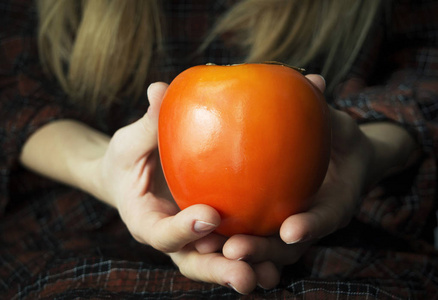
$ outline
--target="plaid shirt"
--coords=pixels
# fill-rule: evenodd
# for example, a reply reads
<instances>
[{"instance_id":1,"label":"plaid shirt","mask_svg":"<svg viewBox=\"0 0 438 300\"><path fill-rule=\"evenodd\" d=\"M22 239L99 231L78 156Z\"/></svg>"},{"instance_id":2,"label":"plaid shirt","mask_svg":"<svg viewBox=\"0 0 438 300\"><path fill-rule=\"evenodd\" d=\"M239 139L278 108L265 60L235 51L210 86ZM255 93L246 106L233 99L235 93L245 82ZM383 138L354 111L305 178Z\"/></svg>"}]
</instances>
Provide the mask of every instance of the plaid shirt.
<instances>
[{"instance_id":1,"label":"plaid shirt","mask_svg":"<svg viewBox=\"0 0 438 300\"><path fill-rule=\"evenodd\" d=\"M74 298L145 299L233 299L242 297L230 289L216 285L191 281L180 274L168 257L147 246L137 243L129 234L115 210L80 191L48 180L25 170L18 163L19 154L26 139L41 126L56 119L75 118L109 134L143 115L147 105L146 96L135 107L127 102L100 111L93 117L71 104L58 85L45 77L39 64L35 37L37 20L33 3L29 0L2 0L0 4L0 180L0 299L70 299ZM350 74L331 101L334 106L347 112L360 122L390 120L405 126L417 139L423 150L424 156L415 166L382 182L364 198L360 210L349 226L320 241L309 249L298 263L285 267L280 285L271 290L258 289L243 298L380 299L438 299L438 254L432 246L432 232L435 222L438 140L438 1L399 1L395 3L385 22L377 23ZM243 60L237 51L226 47L221 41L216 41L200 56L191 56L216 17L223 13L230 1L165 0L163 4L163 16L168 22L165 48L168 54L165 59L155 60L149 81L169 81L179 72L192 65L208 62L223 64Z\"/></svg>"}]
</instances>

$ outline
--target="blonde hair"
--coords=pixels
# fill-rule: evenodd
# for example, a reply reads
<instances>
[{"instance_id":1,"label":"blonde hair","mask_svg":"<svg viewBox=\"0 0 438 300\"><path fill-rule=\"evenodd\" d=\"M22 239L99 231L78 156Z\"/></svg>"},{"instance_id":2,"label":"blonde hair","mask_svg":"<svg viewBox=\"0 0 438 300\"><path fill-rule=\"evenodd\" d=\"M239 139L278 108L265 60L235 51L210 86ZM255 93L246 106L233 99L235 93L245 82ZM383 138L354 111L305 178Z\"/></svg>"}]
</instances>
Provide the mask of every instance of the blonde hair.
<instances>
[{"instance_id":1,"label":"blonde hair","mask_svg":"<svg viewBox=\"0 0 438 300\"><path fill-rule=\"evenodd\" d=\"M75 100L94 108L99 104L109 104L122 94L136 98L142 93L155 45L159 45L162 40L159 13L158 0L82 0L38 0L38 8L40 19L39 34L38 38L41 60L50 72L54 74L64 89ZM359 52L381 6L381 0L365 0L361 1L339 0L243 0L235 5L221 18L205 41L204 47L216 37L225 34L248 53L247 62L258 62L274 60L301 67L316 61L321 62L323 75L327 78L329 88L339 83L351 67Z\"/></svg>"},{"instance_id":2,"label":"blonde hair","mask_svg":"<svg viewBox=\"0 0 438 300\"><path fill-rule=\"evenodd\" d=\"M226 34L230 38L232 43L239 45L248 53L247 62L279 61L294 66L303 67L316 61L321 65L321 73L327 80L329 92L342 80L353 64L384 1L376 0L353 1L349 0L245 0L240 2L221 19L206 42L208 43L216 36Z\"/></svg>"},{"instance_id":3,"label":"blonde hair","mask_svg":"<svg viewBox=\"0 0 438 300\"><path fill-rule=\"evenodd\" d=\"M49 71L55 75L64 90L77 102L84 104L93 110L100 104L110 104L123 94L137 99L145 89L144 85L155 45L161 45L161 32L160 28L158 2L154 0L138 1L114 0L94 0L90 1L66 0L38 0L38 9L40 18L38 39L40 58Z\"/></svg>"}]
</instances>

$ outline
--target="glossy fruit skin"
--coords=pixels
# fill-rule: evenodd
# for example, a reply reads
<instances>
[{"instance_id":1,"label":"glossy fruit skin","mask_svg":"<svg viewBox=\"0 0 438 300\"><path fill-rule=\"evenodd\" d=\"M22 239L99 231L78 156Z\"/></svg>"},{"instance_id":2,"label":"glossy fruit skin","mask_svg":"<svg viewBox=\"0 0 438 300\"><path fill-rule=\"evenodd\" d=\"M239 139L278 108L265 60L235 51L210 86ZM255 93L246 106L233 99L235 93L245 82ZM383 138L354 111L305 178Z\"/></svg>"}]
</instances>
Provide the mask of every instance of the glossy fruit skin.
<instances>
[{"instance_id":1,"label":"glossy fruit skin","mask_svg":"<svg viewBox=\"0 0 438 300\"><path fill-rule=\"evenodd\" d=\"M308 209L311 204L310 198L319 188L325 176L329 162L331 133L328 107L321 92L299 72L287 66L266 64L243 64L228 66L206 65L189 68L174 79L167 90L160 110L158 133L160 159L168 186L179 207L183 209L194 204L208 204L220 213L222 220L216 232L228 236L240 233L265 236L277 233L283 221L291 215Z\"/></svg>"}]
</instances>

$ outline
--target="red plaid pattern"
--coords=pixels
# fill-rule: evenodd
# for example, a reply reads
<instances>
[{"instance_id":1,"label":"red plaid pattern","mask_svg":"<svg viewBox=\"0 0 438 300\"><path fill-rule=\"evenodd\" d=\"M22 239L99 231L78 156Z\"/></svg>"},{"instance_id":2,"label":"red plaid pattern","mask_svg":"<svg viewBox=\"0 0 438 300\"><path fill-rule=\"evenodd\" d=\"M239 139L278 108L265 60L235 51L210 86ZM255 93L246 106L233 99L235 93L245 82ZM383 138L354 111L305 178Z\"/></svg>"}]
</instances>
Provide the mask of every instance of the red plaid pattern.
<instances>
[{"instance_id":1,"label":"red plaid pattern","mask_svg":"<svg viewBox=\"0 0 438 300\"><path fill-rule=\"evenodd\" d=\"M168 257L132 239L115 211L80 191L55 183L24 170L18 163L18 154L29 135L46 123L61 118L75 118L109 134L143 115L147 107L146 95L135 107L128 101L100 111L93 117L71 104L58 85L42 75L35 40L37 18L32 0L2 0L0 6L0 299L234 299L242 297L226 287L191 281L180 274ZM418 140L424 151L423 159L412 168L383 182L365 198L358 214L349 226L315 244L297 264L285 267L280 286L268 291L258 289L243 299L438 299L438 256L432 245L432 230L435 225L438 140L438 1L394 1L386 22L377 23L350 74L331 101L338 108L346 111L360 122L391 120L406 127ZM220 40L216 41L201 55L192 56L213 22L234 1L163 0L163 18L168 20L165 49L167 55L155 59L149 82L158 80L169 81L182 70L192 65L210 62L221 64L243 61L237 50L226 48Z\"/></svg>"}]
</instances>

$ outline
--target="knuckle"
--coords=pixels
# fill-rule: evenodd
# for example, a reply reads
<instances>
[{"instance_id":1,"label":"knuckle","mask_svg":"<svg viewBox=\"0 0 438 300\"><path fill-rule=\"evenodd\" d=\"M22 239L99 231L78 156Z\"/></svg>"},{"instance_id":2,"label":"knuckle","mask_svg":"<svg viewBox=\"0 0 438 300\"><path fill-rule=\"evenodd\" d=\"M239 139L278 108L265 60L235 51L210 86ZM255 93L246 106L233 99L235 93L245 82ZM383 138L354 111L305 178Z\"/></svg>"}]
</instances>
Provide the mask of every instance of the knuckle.
<instances>
[{"instance_id":1,"label":"knuckle","mask_svg":"<svg viewBox=\"0 0 438 300\"><path fill-rule=\"evenodd\" d=\"M140 230L130 227L127 223L128 229L132 237L138 242L142 244L148 244L146 239L145 238L143 234Z\"/></svg>"},{"instance_id":2,"label":"knuckle","mask_svg":"<svg viewBox=\"0 0 438 300\"><path fill-rule=\"evenodd\" d=\"M132 237L138 242L142 244L147 244L143 238L143 237L137 234L135 234L131 233Z\"/></svg>"},{"instance_id":3,"label":"knuckle","mask_svg":"<svg viewBox=\"0 0 438 300\"><path fill-rule=\"evenodd\" d=\"M119 157L123 155L126 149L125 150L126 144L126 136L125 132L126 130L125 128L121 128L116 131L112 137L110 143L110 148L112 152L112 153L115 157Z\"/></svg>"},{"instance_id":4,"label":"knuckle","mask_svg":"<svg viewBox=\"0 0 438 300\"><path fill-rule=\"evenodd\" d=\"M183 260L178 265L179 270L181 274L188 278L193 278L192 273L188 267L187 263Z\"/></svg>"},{"instance_id":5,"label":"knuckle","mask_svg":"<svg viewBox=\"0 0 438 300\"><path fill-rule=\"evenodd\" d=\"M205 270L204 271L199 268L196 268L197 264L192 255L185 255L179 259L175 261L174 259L174 261L180 272L184 276L193 280L198 280L203 279Z\"/></svg>"},{"instance_id":6,"label":"knuckle","mask_svg":"<svg viewBox=\"0 0 438 300\"><path fill-rule=\"evenodd\" d=\"M144 228L139 228L139 226L132 226L132 221L131 224L126 224L131 235L137 242L148 245L161 252L166 253L170 253L178 251L180 249L176 249L176 244L172 243L172 239L168 238L164 238L162 233L155 230L144 230Z\"/></svg>"},{"instance_id":7,"label":"knuckle","mask_svg":"<svg viewBox=\"0 0 438 300\"><path fill-rule=\"evenodd\" d=\"M162 240L162 238L157 237L153 236L150 241L149 244L151 246L155 249L164 253L170 253L178 251L180 249L178 249L173 245L169 243Z\"/></svg>"}]
</instances>

